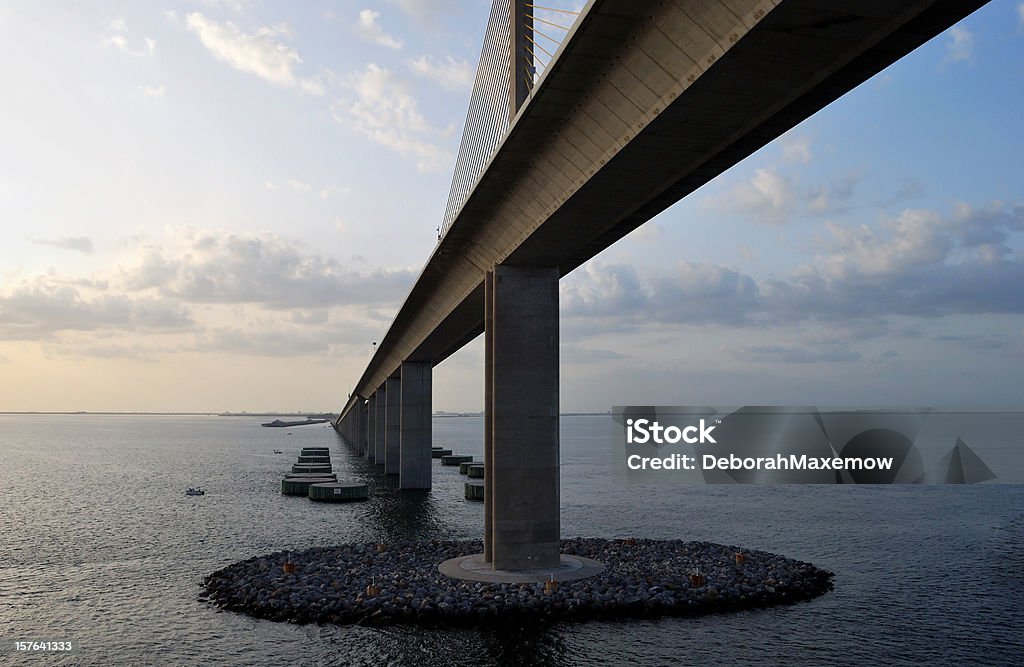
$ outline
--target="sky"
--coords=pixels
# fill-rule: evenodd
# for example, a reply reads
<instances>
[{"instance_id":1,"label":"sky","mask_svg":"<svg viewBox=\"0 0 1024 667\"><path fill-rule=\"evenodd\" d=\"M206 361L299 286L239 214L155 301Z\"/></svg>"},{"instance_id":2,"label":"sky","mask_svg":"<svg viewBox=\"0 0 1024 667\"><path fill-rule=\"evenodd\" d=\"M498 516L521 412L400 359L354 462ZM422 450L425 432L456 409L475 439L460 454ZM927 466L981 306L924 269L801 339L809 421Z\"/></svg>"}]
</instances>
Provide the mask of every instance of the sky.
<instances>
[{"instance_id":1,"label":"sky","mask_svg":"<svg viewBox=\"0 0 1024 667\"><path fill-rule=\"evenodd\" d=\"M285 411L339 410L437 241L489 9L484 0L118 2L73 3L2 0L0 15L0 410ZM1024 2L995 0L725 173L561 280L561 402L563 411L605 411L616 405L815 405L1022 407L1024 393ZM434 409L454 411L482 410L482 339L478 339L434 369ZM548 5L573 9L581 3L551 0Z\"/></svg>"}]
</instances>

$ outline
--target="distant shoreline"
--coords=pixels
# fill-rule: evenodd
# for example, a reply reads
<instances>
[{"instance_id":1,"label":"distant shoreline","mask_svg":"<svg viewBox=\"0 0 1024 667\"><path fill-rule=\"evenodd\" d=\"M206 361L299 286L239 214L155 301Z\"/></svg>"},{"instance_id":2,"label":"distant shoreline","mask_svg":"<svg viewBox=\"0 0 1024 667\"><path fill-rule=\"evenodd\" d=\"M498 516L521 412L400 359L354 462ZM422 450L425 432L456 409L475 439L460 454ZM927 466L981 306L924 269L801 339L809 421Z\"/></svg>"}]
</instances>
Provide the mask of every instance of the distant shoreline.
<instances>
[{"instance_id":1,"label":"distant shoreline","mask_svg":"<svg viewBox=\"0 0 1024 667\"><path fill-rule=\"evenodd\" d=\"M0 411L0 415L49 415L78 416L208 416L231 417L307 417L333 419L339 414L335 412L248 412L244 413L224 412L184 412L82 411ZM979 409L975 410L963 409L933 409L932 414L1018 414L1024 412L1023 409ZM483 412L468 412L462 413L442 412L432 414L432 418L477 417L483 417ZM559 417L590 416L612 416L611 412L570 412L560 413ZM893 412L901 413L905 411L864 410L870 412ZM907 414L918 414L915 412L907 412ZM859 409L849 412L859 412Z\"/></svg>"},{"instance_id":2,"label":"distant shoreline","mask_svg":"<svg viewBox=\"0 0 1024 667\"><path fill-rule=\"evenodd\" d=\"M251 412L243 413L203 412L157 412L135 411L0 411L0 415L45 415L120 416L213 416L236 417L298 416L303 417L310 416L319 417L323 415L336 416L337 413L313 412Z\"/></svg>"},{"instance_id":3,"label":"distant shoreline","mask_svg":"<svg viewBox=\"0 0 1024 667\"><path fill-rule=\"evenodd\" d=\"M227 412L157 412L135 411L0 411L0 415L41 415L90 416L209 416L232 417L295 417L333 418L337 416L337 412L247 412L243 413ZM457 417L483 417L483 412L469 412L463 413L444 412L432 414L432 417L442 418ZM561 412L559 416L610 416L611 412Z\"/></svg>"}]
</instances>

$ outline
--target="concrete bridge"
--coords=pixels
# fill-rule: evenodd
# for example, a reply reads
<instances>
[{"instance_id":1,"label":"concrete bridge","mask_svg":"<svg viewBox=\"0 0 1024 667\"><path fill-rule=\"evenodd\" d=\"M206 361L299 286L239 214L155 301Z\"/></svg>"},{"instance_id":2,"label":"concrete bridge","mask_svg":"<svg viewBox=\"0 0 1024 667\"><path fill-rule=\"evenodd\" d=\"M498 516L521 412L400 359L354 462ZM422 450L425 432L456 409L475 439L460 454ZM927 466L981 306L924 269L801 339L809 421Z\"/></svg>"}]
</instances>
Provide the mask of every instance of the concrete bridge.
<instances>
[{"instance_id":1,"label":"concrete bridge","mask_svg":"<svg viewBox=\"0 0 1024 667\"><path fill-rule=\"evenodd\" d=\"M547 25L524 0L495 0L441 238L335 422L336 429L353 447L399 478L403 490L431 487L431 369L480 334L485 333L485 559L498 571L550 567L559 563L559 435L558 280L634 229L834 100L985 4L985 0L590 0L540 75L535 74L540 45L535 34Z\"/></svg>"}]
</instances>

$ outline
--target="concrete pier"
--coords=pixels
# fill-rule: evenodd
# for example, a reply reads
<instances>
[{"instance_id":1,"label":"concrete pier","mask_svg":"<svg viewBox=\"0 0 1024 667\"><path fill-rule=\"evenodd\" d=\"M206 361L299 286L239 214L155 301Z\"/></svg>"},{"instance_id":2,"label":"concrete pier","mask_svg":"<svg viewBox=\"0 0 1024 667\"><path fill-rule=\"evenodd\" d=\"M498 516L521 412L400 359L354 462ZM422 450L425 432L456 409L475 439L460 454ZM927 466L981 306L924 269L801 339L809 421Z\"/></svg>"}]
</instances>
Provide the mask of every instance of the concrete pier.
<instances>
[{"instance_id":1,"label":"concrete pier","mask_svg":"<svg viewBox=\"0 0 1024 667\"><path fill-rule=\"evenodd\" d=\"M361 441L363 437L363 409L361 405L357 405L357 407L348 415L347 420L349 423L349 441L355 452L361 455Z\"/></svg>"},{"instance_id":2,"label":"concrete pier","mask_svg":"<svg viewBox=\"0 0 1024 667\"><path fill-rule=\"evenodd\" d=\"M369 411L367 406L364 402L360 401L362 405L358 408L361 415L360 419L361 427L358 441L359 445L359 454L365 456L367 448L367 443L369 428Z\"/></svg>"},{"instance_id":3,"label":"concrete pier","mask_svg":"<svg viewBox=\"0 0 1024 667\"><path fill-rule=\"evenodd\" d=\"M431 489L432 464L431 450L432 368L429 363L403 362L401 366L401 424L399 470L399 488L404 489Z\"/></svg>"},{"instance_id":4,"label":"concrete pier","mask_svg":"<svg viewBox=\"0 0 1024 667\"><path fill-rule=\"evenodd\" d=\"M484 508L483 561L489 563L493 562L493 526L492 522L493 500L492 475L494 458L493 447L493 365L494 339L493 301L494 271L489 271L485 274L484 289L484 331L485 345L484 368L484 462L485 471L484 488Z\"/></svg>"},{"instance_id":5,"label":"concrete pier","mask_svg":"<svg viewBox=\"0 0 1024 667\"><path fill-rule=\"evenodd\" d=\"M373 392L368 399L367 410L367 422L368 424L366 445L363 454L370 461L374 461L376 434L378 425L376 408L377 400L377 392Z\"/></svg>"},{"instance_id":6,"label":"concrete pier","mask_svg":"<svg viewBox=\"0 0 1024 667\"><path fill-rule=\"evenodd\" d=\"M398 475L400 471L399 463L400 459L401 415L401 380L399 376L387 378L386 385L385 439L384 473L388 475Z\"/></svg>"},{"instance_id":7,"label":"concrete pier","mask_svg":"<svg viewBox=\"0 0 1024 667\"><path fill-rule=\"evenodd\" d=\"M485 364L489 367L491 400L484 407L490 414L491 435L485 471L485 509L492 547L491 562L496 570L524 570L559 566L560 522L559 487L559 431L558 268L498 265L492 274L490 301L490 333L485 339Z\"/></svg>"},{"instance_id":8,"label":"concrete pier","mask_svg":"<svg viewBox=\"0 0 1024 667\"><path fill-rule=\"evenodd\" d=\"M374 442L373 446L374 450L374 462L378 465L383 466L385 462L386 422L387 392L387 381L376 390L377 399L375 409L375 421L376 425Z\"/></svg>"}]
</instances>

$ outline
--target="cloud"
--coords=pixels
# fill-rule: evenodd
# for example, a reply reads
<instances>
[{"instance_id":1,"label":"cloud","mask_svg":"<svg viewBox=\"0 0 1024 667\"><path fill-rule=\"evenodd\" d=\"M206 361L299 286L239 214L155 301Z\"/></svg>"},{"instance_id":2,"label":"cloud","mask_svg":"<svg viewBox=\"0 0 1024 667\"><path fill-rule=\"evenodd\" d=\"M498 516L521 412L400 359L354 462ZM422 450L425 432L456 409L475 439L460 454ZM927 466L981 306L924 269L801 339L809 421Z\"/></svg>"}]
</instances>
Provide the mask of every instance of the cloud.
<instances>
[{"instance_id":1,"label":"cloud","mask_svg":"<svg viewBox=\"0 0 1024 667\"><path fill-rule=\"evenodd\" d=\"M610 350L584 347L576 344L571 344L561 343L559 351L559 358L561 363L582 365L603 364L608 362L620 360L629 358L626 355Z\"/></svg>"},{"instance_id":2,"label":"cloud","mask_svg":"<svg viewBox=\"0 0 1024 667\"><path fill-rule=\"evenodd\" d=\"M322 199L326 199L336 194L347 196L351 194L352 190L351 186L347 185L329 185L322 187L319 191L319 195Z\"/></svg>"},{"instance_id":3,"label":"cloud","mask_svg":"<svg viewBox=\"0 0 1024 667\"><path fill-rule=\"evenodd\" d=\"M179 351L173 347L115 343L95 344L76 340L74 341L61 341L43 346L46 354L55 355L75 359L89 358L102 359L130 359L138 361L151 362L157 361L157 355Z\"/></svg>"},{"instance_id":4,"label":"cloud","mask_svg":"<svg viewBox=\"0 0 1024 667\"><path fill-rule=\"evenodd\" d=\"M72 286L48 284L44 278L24 283L5 294L0 292L0 339L15 340L37 340L49 338L60 331L91 331L104 330L127 331L178 331L192 327L194 322L189 311L179 304L149 297L135 298L123 295L102 295L89 298Z\"/></svg>"},{"instance_id":5,"label":"cloud","mask_svg":"<svg viewBox=\"0 0 1024 667\"><path fill-rule=\"evenodd\" d=\"M639 241L649 243L657 243L664 237L664 228L653 220L649 220L628 234L628 238L633 241Z\"/></svg>"},{"instance_id":6,"label":"cloud","mask_svg":"<svg viewBox=\"0 0 1024 667\"><path fill-rule=\"evenodd\" d=\"M563 283L560 291L561 311L566 317L589 318L613 318L631 322L716 323L742 323L759 305L758 287L754 279L731 268L703 263L680 262L674 275L659 275L649 279L641 279L634 267L624 264L607 264L592 260Z\"/></svg>"},{"instance_id":7,"label":"cloud","mask_svg":"<svg viewBox=\"0 0 1024 667\"><path fill-rule=\"evenodd\" d=\"M32 243L68 250L79 252L85 254L92 254L94 248L90 237L80 236L74 237L64 237L56 239L51 239L29 238Z\"/></svg>"},{"instance_id":8,"label":"cloud","mask_svg":"<svg viewBox=\"0 0 1024 667\"><path fill-rule=\"evenodd\" d=\"M368 41L392 49L401 49L403 45L401 41L386 33L376 20L380 17L380 13L369 9L364 9L360 11L357 26L358 34Z\"/></svg>"},{"instance_id":9,"label":"cloud","mask_svg":"<svg viewBox=\"0 0 1024 667\"><path fill-rule=\"evenodd\" d=\"M278 40L278 36L287 34L287 29L282 27L262 27L252 34L246 34L231 22L219 23L197 12L187 14L186 21L187 28L196 34L204 46L219 60L240 71L253 74L269 82L286 87L296 87L310 94L319 95L324 93L323 85L316 79L298 77L293 69L303 62L295 49Z\"/></svg>"},{"instance_id":10,"label":"cloud","mask_svg":"<svg viewBox=\"0 0 1024 667\"><path fill-rule=\"evenodd\" d=\"M921 197L925 191L923 186L917 179L909 178L902 181L894 194L887 199L878 203L877 206L881 208L885 208L904 201Z\"/></svg>"},{"instance_id":11,"label":"cloud","mask_svg":"<svg viewBox=\"0 0 1024 667\"><path fill-rule=\"evenodd\" d=\"M787 221L799 199L791 181L773 168L761 168L756 170L750 180L739 184L725 195L707 199L706 203L717 209L745 214L756 222L768 224L781 224Z\"/></svg>"},{"instance_id":12,"label":"cloud","mask_svg":"<svg viewBox=\"0 0 1024 667\"><path fill-rule=\"evenodd\" d=\"M322 356L331 352L332 348L340 346L363 346L380 332L348 322L344 327L328 327L311 325L287 326L262 324L259 328L214 328L197 336L190 348L197 352L208 353L226 353L270 357Z\"/></svg>"},{"instance_id":13,"label":"cloud","mask_svg":"<svg viewBox=\"0 0 1024 667\"><path fill-rule=\"evenodd\" d=\"M108 22L107 31L101 41L104 46L113 46L123 53L135 57L151 57L155 55L156 49L156 41L146 36L133 47L127 33L127 25L123 18L118 18Z\"/></svg>"},{"instance_id":14,"label":"cloud","mask_svg":"<svg viewBox=\"0 0 1024 667\"><path fill-rule=\"evenodd\" d=\"M794 364L849 362L861 361L862 355L841 343L798 343L796 344L766 345L743 346L737 349L724 348L724 351L739 360L747 362L777 362Z\"/></svg>"},{"instance_id":15,"label":"cloud","mask_svg":"<svg viewBox=\"0 0 1024 667\"><path fill-rule=\"evenodd\" d=\"M137 263L121 270L124 287L131 291L153 290L157 295L190 303L227 304L258 304L272 309L313 308L353 304L394 305L403 298L415 277L413 272L406 270L380 270L363 273L346 268L334 260L303 252L300 247L275 234L233 234L177 230L185 244L172 249L151 246Z\"/></svg>"},{"instance_id":16,"label":"cloud","mask_svg":"<svg viewBox=\"0 0 1024 667\"><path fill-rule=\"evenodd\" d=\"M791 136L787 134L780 141L783 153L782 157L784 161L801 163L805 164L810 162L812 157L809 138L805 136Z\"/></svg>"},{"instance_id":17,"label":"cloud","mask_svg":"<svg viewBox=\"0 0 1024 667\"><path fill-rule=\"evenodd\" d=\"M166 91L165 85L144 85L139 87L140 92L150 97L163 97Z\"/></svg>"},{"instance_id":18,"label":"cloud","mask_svg":"<svg viewBox=\"0 0 1024 667\"><path fill-rule=\"evenodd\" d=\"M132 256L117 268L84 276L62 275L53 270L15 283L15 276L8 277L10 288L0 287L0 340L39 341L45 352L73 358L89 357L151 360L179 352L218 353L288 357L316 354L346 354L344 347L364 349L371 340L379 340L415 278L415 272L405 269L383 270L355 269L306 249L304 245L270 233L238 234L184 227L167 229L167 237L158 243L136 238L123 249ZM354 257L350 264L366 264Z\"/></svg>"},{"instance_id":19,"label":"cloud","mask_svg":"<svg viewBox=\"0 0 1024 667\"><path fill-rule=\"evenodd\" d=\"M312 186L310 184L300 181L296 179L288 179L287 184L294 190L300 192L309 192L312 190Z\"/></svg>"},{"instance_id":20,"label":"cloud","mask_svg":"<svg viewBox=\"0 0 1024 667\"><path fill-rule=\"evenodd\" d=\"M995 350L1005 348L1008 344L1006 340L997 336L971 334L967 335L941 335L933 337L932 340L939 342L950 342L965 346L972 349L984 351Z\"/></svg>"},{"instance_id":21,"label":"cloud","mask_svg":"<svg viewBox=\"0 0 1024 667\"><path fill-rule=\"evenodd\" d=\"M846 318L895 315L933 317L955 314L1024 313L1024 294L1012 286L1024 282L1024 263L1010 248L1011 237L1024 231L1024 206L995 203L977 209L961 204L946 216L927 210L906 210L898 216L883 220L877 227L825 225L832 236L829 250L815 259L814 265L798 268L788 279L767 281L761 285L769 309L800 319L814 313L821 319L841 320Z\"/></svg>"},{"instance_id":22,"label":"cloud","mask_svg":"<svg viewBox=\"0 0 1024 667\"><path fill-rule=\"evenodd\" d=\"M1024 2L1023 2L1017 6L1018 24L1021 28L1024 28Z\"/></svg>"},{"instance_id":23,"label":"cloud","mask_svg":"<svg viewBox=\"0 0 1024 667\"><path fill-rule=\"evenodd\" d=\"M845 280L911 273L918 269L944 264L947 259L955 260L951 267L961 270L973 264L988 265L1001 261L1012 252L1008 244L1011 235L1024 231L1024 206L996 203L977 210L965 204L958 205L951 216L942 216L928 209L907 209L894 218L886 218L876 228L865 225L849 227L828 222L825 227L831 234L830 253L818 259L821 270L827 277Z\"/></svg>"},{"instance_id":24,"label":"cloud","mask_svg":"<svg viewBox=\"0 0 1024 667\"><path fill-rule=\"evenodd\" d=\"M398 5L401 9L418 20L436 19L440 15L457 7L455 0L392 0L393 3Z\"/></svg>"},{"instance_id":25,"label":"cloud","mask_svg":"<svg viewBox=\"0 0 1024 667\"><path fill-rule=\"evenodd\" d=\"M832 214L844 211L848 208L847 204L853 197L855 187L860 181L862 177L860 173L852 172L840 178L834 182L809 188L802 194L802 198L805 202L809 212L817 214Z\"/></svg>"},{"instance_id":26,"label":"cloud","mask_svg":"<svg viewBox=\"0 0 1024 667\"><path fill-rule=\"evenodd\" d=\"M420 171L436 171L444 169L451 163L452 155L434 143L450 135L453 128L442 131L432 126L421 114L417 101L409 91L406 83L384 68L370 62L364 71L350 75L343 84L354 94L356 98L336 103L333 110L336 120L351 127L371 140L395 151L404 157L414 160Z\"/></svg>"},{"instance_id":27,"label":"cloud","mask_svg":"<svg viewBox=\"0 0 1024 667\"><path fill-rule=\"evenodd\" d=\"M238 13L242 13L248 10L253 5L252 0L201 0L202 4L217 9L227 9Z\"/></svg>"},{"instance_id":28,"label":"cloud","mask_svg":"<svg viewBox=\"0 0 1024 667\"><path fill-rule=\"evenodd\" d=\"M736 185L724 194L710 196L703 199L703 205L715 210L743 215L758 224L779 225L789 222L796 214L817 216L845 211L863 175L858 171L851 171L828 182L817 185L803 186L783 173L775 166L756 169L750 179ZM784 144L784 153L790 153L784 159L791 162L803 160L802 142Z\"/></svg>"},{"instance_id":29,"label":"cloud","mask_svg":"<svg viewBox=\"0 0 1024 667\"><path fill-rule=\"evenodd\" d=\"M308 325L319 325L326 324L329 319L329 314L327 310L322 308L303 311L299 310L291 312L291 321L297 324Z\"/></svg>"},{"instance_id":30,"label":"cloud","mask_svg":"<svg viewBox=\"0 0 1024 667\"><path fill-rule=\"evenodd\" d=\"M892 333L886 318L901 317L933 318L950 315L997 314L1024 315L1024 260L1012 249L1024 228L1024 205L995 202L979 208L961 204L946 216L930 210L907 210L876 225L845 226L830 222L824 225L828 236L813 263L793 269L787 276L758 280L733 268L704 263L680 262L672 273L638 273L633 266L592 261L566 278L561 288L562 310L567 319L567 329L580 337L611 331L629 330L666 323L678 324L770 327L809 322L821 322L848 340L864 340Z\"/></svg>"},{"instance_id":31,"label":"cloud","mask_svg":"<svg viewBox=\"0 0 1024 667\"><path fill-rule=\"evenodd\" d=\"M959 26L954 26L949 31L949 39L946 44L946 55L944 61L953 63L962 62L972 62L974 49L974 35L966 29Z\"/></svg>"},{"instance_id":32,"label":"cloud","mask_svg":"<svg viewBox=\"0 0 1024 667\"><path fill-rule=\"evenodd\" d=\"M474 70L471 64L463 59L456 59L449 55L445 56L444 62L436 62L432 57L424 55L409 62L410 69L416 74L436 83L446 90L457 92L468 90L472 85L474 77Z\"/></svg>"}]
</instances>

